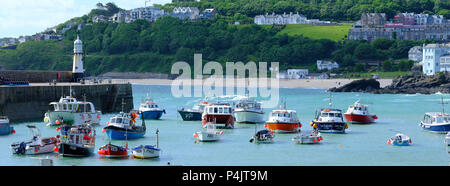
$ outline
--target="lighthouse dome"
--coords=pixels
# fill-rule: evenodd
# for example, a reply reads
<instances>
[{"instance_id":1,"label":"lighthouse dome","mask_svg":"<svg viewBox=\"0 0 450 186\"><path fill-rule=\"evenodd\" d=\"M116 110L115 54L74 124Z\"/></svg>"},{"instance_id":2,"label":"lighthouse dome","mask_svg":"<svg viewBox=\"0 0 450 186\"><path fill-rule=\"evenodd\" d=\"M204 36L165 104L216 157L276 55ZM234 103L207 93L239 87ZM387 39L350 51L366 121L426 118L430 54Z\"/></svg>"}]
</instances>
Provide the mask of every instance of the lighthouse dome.
<instances>
[{"instance_id":1,"label":"lighthouse dome","mask_svg":"<svg viewBox=\"0 0 450 186\"><path fill-rule=\"evenodd\" d=\"M74 42L74 44L82 44L82 41L80 40L78 35L77 34L77 38Z\"/></svg>"}]
</instances>

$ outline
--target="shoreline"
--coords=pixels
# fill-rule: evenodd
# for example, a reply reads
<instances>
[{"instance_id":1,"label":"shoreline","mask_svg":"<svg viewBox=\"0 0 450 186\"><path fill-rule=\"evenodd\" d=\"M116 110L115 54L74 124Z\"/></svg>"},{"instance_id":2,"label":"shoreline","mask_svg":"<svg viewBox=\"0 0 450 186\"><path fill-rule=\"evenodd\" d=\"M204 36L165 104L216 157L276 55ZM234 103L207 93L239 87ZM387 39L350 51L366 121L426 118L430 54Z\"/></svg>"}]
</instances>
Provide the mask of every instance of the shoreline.
<instances>
[{"instance_id":1,"label":"shoreline","mask_svg":"<svg viewBox=\"0 0 450 186\"><path fill-rule=\"evenodd\" d=\"M328 89L336 87L340 87L353 81L359 79L279 79L279 88L299 88L322 89ZM166 79L112 79L112 83L129 83L133 84L152 85L171 85L174 80ZM383 88L391 84L393 79L377 79L378 82L380 82L380 87ZM191 85L196 85L199 83L195 83L192 81ZM222 84L225 85L225 83Z\"/></svg>"}]
</instances>

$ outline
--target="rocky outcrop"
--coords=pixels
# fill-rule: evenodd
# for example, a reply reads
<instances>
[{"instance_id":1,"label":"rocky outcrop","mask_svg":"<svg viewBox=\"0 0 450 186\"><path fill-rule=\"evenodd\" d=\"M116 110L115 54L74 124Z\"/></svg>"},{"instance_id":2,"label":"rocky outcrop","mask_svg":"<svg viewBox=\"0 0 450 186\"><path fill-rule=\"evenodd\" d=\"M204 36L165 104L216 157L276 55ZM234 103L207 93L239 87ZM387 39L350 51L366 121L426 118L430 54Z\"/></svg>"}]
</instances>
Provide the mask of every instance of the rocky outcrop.
<instances>
[{"instance_id":1,"label":"rocky outcrop","mask_svg":"<svg viewBox=\"0 0 450 186\"><path fill-rule=\"evenodd\" d=\"M377 80L373 79L359 79L361 80L356 80L342 86L338 88L333 88L329 89L329 91L334 92L371 92L380 89L380 84Z\"/></svg>"},{"instance_id":2,"label":"rocky outcrop","mask_svg":"<svg viewBox=\"0 0 450 186\"><path fill-rule=\"evenodd\" d=\"M374 79L370 80L357 80L350 83L341 87L329 89L329 91L336 92L367 92L379 94L389 93L394 94L414 94L418 93L423 94L433 94L438 92L445 93L450 93L450 74L446 73L442 73L431 76L426 76L422 74L418 73L412 73L408 75L401 76L393 80L392 84L383 88L378 88L374 82L373 84Z\"/></svg>"}]
</instances>

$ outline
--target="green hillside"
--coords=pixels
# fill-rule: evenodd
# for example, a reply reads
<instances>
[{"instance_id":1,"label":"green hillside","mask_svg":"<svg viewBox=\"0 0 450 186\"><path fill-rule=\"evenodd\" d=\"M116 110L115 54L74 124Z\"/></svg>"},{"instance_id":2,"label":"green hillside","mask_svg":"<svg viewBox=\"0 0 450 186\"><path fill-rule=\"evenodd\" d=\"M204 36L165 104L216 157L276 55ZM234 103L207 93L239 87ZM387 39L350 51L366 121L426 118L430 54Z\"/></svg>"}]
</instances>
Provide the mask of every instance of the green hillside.
<instances>
[{"instance_id":1,"label":"green hillside","mask_svg":"<svg viewBox=\"0 0 450 186\"><path fill-rule=\"evenodd\" d=\"M337 41L346 39L348 34L349 29L352 27L352 23L340 23L337 25L310 25L306 24L296 25L286 25L286 27L277 34L287 34L290 36L296 36L301 35L314 39L328 39L333 41Z\"/></svg>"}]
</instances>

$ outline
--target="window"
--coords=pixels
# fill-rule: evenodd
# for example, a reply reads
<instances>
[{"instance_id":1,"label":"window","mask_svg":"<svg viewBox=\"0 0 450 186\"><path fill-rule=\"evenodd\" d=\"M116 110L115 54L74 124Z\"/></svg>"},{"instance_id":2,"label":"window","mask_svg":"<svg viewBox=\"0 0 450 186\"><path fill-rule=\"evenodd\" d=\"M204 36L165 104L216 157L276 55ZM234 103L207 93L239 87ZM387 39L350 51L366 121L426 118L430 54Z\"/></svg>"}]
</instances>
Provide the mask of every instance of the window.
<instances>
[{"instance_id":1,"label":"window","mask_svg":"<svg viewBox=\"0 0 450 186\"><path fill-rule=\"evenodd\" d=\"M218 113L218 108L215 107L214 109L214 113Z\"/></svg>"},{"instance_id":2,"label":"window","mask_svg":"<svg viewBox=\"0 0 450 186\"><path fill-rule=\"evenodd\" d=\"M213 113L213 109L214 108L210 107L208 113Z\"/></svg>"},{"instance_id":3,"label":"window","mask_svg":"<svg viewBox=\"0 0 450 186\"><path fill-rule=\"evenodd\" d=\"M219 107L219 113L223 113L223 108L221 107Z\"/></svg>"},{"instance_id":4,"label":"window","mask_svg":"<svg viewBox=\"0 0 450 186\"><path fill-rule=\"evenodd\" d=\"M117 118L116 121L116 123L122 123L122 118Z\"/></svg>"}]
</instances>

